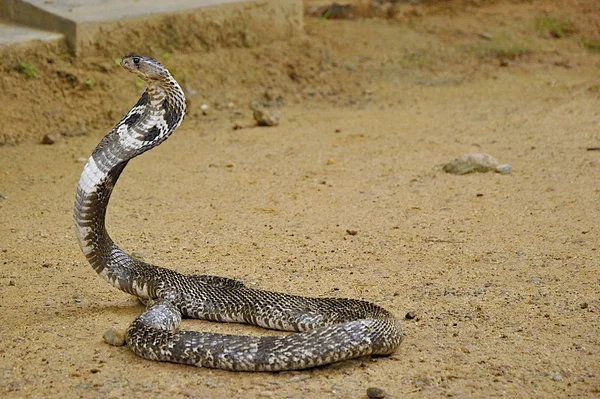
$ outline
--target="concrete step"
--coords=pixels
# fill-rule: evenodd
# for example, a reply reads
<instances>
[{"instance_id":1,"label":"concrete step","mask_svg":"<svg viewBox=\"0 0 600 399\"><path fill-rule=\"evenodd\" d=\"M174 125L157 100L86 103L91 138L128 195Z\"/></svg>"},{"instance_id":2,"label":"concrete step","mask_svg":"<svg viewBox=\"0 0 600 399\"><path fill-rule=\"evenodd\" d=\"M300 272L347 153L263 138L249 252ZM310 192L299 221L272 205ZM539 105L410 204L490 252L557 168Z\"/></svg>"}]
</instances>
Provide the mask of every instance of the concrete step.
<instances>
[{"instance_id":1,"label":"concrete step","mask_svg":"<svg viewBox=\"0 0 600 399\"><path fill-rule=\"evenodd\" d=\"M63 34L73 53L77 55L101 53L105 55L137 51L146 53L151 49L166 49L179 47L189 49L185 46L203 43L204 48L227 45L246 46L282 39L298 33L302 30L302 0L0 0L0 17L11 22L39 29Z\"/></svg>"},{"instance_id":2,"label":"concrete step","mask_svg":"<svg viewBox=\"0 0 600 399\"><path fill-rule=\"evenodd\" d=\"M8 46L28 41L60 41L64 39L64 35L59 33L44 31L28 27L17 25L13 23L5 22L0 21L0 46Z\"/></svg>"}]
</instances>

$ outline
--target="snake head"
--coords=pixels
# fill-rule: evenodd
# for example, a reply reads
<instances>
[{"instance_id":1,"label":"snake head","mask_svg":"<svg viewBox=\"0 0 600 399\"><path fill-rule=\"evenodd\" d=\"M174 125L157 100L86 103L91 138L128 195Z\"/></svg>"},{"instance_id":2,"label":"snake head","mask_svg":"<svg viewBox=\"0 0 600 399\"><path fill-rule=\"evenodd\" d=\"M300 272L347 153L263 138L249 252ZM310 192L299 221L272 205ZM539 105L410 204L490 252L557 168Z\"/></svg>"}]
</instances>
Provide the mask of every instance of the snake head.
<instances>
[{"instance_id":1,"label":"snake head","mask_svg":"<svg viewBox=\"0 0 600 399\"><path fill-rule=\"evenodd\" d=\"M136 55L129 55L121 58L121 65L127 70L135 74L145 81L151 83L149 82L161 81L171 76L167 68L163 66L160 62L152 58Z\"/></svg>"}]
</instances>

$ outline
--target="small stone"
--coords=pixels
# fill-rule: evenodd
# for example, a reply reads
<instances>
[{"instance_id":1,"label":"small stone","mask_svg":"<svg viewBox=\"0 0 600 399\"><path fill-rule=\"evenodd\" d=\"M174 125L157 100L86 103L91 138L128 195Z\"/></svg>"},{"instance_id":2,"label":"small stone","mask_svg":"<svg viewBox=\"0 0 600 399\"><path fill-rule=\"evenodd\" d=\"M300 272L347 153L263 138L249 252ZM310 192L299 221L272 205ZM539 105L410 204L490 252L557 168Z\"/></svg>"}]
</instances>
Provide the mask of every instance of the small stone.
<instances>
[{"instance_id":1,"label":"small stone","mask_svg":"<svg viewBox=\"0 0 600 399\"><path fill-rule=\"evenodd\" d=\"M9 280L8 285L11 286L15 286L16 284L14 280Z\"/></svg>"},{"instance_id":2,"label":"small stone","mask_svg":"<svg viewBox=\"0 0 600 399\"><path fill-rule=\"evenodd\" d=\"M538 277L534 276L532 277L528 280L526 281L533 284L539 284L541 283L541 279Z\"/></svg>"},{"instance_id":3,"label":"small stone","mask_svg":"<svg viewBox=\"0 0 600 399\"><path fill-rule=\"evenodd\" d=\"M104 341L108 344L114 346L121 346L125 345L125 335L124 331L113 326L112 328L106 331L103 336Z\"/></svg>"},{"instance_id":4,"label":"small stone","mask_svg":"<svg viewBox=\"0 0 600 399\"><path fill-rule=\"evenodd\" d=\"M580 306L581 309L587 309L589 305L587 302L583 302Z\"/></svg>"},{"instance_id":5,"label":"small stone","mask_svg":"<svg viewBox=\"0 0 600 399\"><path fill-rule=\"evenodd\" d=\"M447 173L459 175L462 175L475 172L485 173L491 171L495 171L499 163L493 156L485 153L468 153L462 155L459 157L448 163L443 165L442 170Z\"/></svg>"},{"instance_id":6,"label":"small stone","mask_svg":"<svg viewBox=\"0 0 600 399\"><path fill-rule=\"evenodd\" d=\"M275 126L279 125L281 116L280 112L276 110L270 111L257 109L253 112L253 116L258 126Z\"/></svg>"},{"instance_id":7,"label":"small stone","mask_svg":"<svg viewBox=\"0 0 600 399\"><path fill-rule=\"evenodd\" d=\"M59 135L51 134L47 134L45 135L44 135L41 141L41 144L50 145L52 145L56 143L60 140L60 136Z\"/></svg>"},{"instance_id":8,"label":"small stone","mask_svg":"<svg viewBox=\"0 0 600 399\"><path fill-rule=\"evenodd\" d=\"M333 165L335 162L333 159L329 158L326 163L328 165Z\"/></svg>"},{"instance_id":9,"label":"small stone","mask_svg":"<svg viewBox=\"0 0 600 399\"><path fill-rule=\"evenodd\" d=\"M208 379L207 381L206 379L205 385L209 387L216 387L217 385L213 379Z\"/></svg>"},{"instance_id":10,"label":"small stone","mask_svg":"<svg viewBox=\"0 0 600 399\"><path fill-rule=\"evenodd\" d=\"M512 170L512 166L509 164L501 164L497 166L496 166L495 170L497 173L504 174L510 174Z\"/></svg>"},{"instance_id":11,"label":"small stone","mask_svg":"<svg viewBox=\"0 0 600 399\"><path fill-rule=\"evenodd\" d=\"M416 314L413 312L409 312L405 315L405 319L410 320L414 319L416 318Z\"/></svg>"},{"instance_id":12,"label":"small stone","mask_svg":"<svg viewBox=\"0 0 600 399\"><path fill-rule=\"evenodd\" d=\"M368 398L373 399L381 399L386 397L386 395L385 391L379 388L375 387L371 387L367 389L367 394Z\"/></svg>"},{"instance_id":13,"label":"small stone","mask_svg":"<svg viewBox=\"0 0 600 399\"><path fill-rule=\"evenodd\" d=\"M347 229L346 232L349 235L353 235L351 236L357 235L358 231L357 230Z\"/></svg>"},{"instance_id":14,"label":"small stone","mask_svg":"<svg viewBox=\"0 0 600 399\"><path fill-rule=\"evenodd\" d=\"M77 162L80 163L86 163L88 159L88 158L81 157L77 159Z\"/></svg>"}]
</instances>

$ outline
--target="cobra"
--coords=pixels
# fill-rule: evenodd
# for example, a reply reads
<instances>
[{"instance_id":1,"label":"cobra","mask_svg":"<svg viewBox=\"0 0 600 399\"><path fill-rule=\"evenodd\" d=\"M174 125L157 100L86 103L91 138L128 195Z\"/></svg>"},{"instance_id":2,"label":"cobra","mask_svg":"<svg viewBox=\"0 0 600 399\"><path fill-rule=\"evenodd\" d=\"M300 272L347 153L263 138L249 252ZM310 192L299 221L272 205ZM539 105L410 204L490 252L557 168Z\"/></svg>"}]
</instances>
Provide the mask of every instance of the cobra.
<instances>
[{"instance_id":1,"label":"cobra","mask_svg":"<svg viewBox=\"0 0 600 399\"><path fill-rule=\"evenodd\" d=\"M116 245L108 234L105 224L105 217L112 190L129 161L163 142L180 126L187 109L183 90L164 66L154 59L130 54L121 60L122 66L142 79L148 86L137 103L117 125L101 140L84 167L77 189L74 213L76 232L83 253L96 272L113 286L140 299L148 306L126 331L126 344L135 354L148 359L230 370L261 371L295 370L309 368L372 354L389 355L401 344L402 336L399 320L385 309L367 301L338 298L313 298L251 288L236 280L217 276L184 274L135 259ZM285 335L257 336L240 336L180 330L182 317L196 318L222 322L246 323L266 328L293 332Z\"/></svg>"}]
</instances>

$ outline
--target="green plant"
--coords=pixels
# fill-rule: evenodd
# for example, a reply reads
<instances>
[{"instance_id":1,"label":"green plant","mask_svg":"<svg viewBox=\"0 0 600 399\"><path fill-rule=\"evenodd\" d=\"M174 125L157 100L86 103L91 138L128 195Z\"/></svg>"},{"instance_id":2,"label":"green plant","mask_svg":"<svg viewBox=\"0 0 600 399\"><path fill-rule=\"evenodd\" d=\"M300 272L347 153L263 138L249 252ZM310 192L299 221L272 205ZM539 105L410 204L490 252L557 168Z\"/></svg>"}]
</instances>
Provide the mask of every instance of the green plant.
<instances>
[{"instance_id":1,"label":"green plant","mask_svg":"<svg viewBox=\"0 0 600 399\"><path fill-rule=\"evenodd\" d=\"M548 36L556 38L563 38L572 34L576 32L574 25L570 22L568 18L557 17L547 16L541 16L536 19L536 28L542 36Z\"/></svg>"},{"instance_id":2,"label":"green plant","mask_svg":"<svg viewBox=\"0 0 600 399\"><path fill-rule=\"evenodd\" d=\"M505 37L500 36L495 38L480 45L477 49L478 55L485 57L491 57L501 59L506 59L513 60L533 52L532 48L528 44L521 42L517 42Z\"/></svg>"},{"instance_id":3,"label":"green plant","mask_svg":"<svg viewBox=\"0 0 600 399\"><path fill-rule=\"evenodd\" d=\"M582 42L583 46L589 50L595 52L600 52L600 40L596 39L583 39Z\"/></svg>"},{"instance_id":4,"label":"green plant","mask_svg":"<svg viewBox=\"0 0 600 399\"><path fill-rule=\"evenodd\" d=\"M93 78L92 80L91 78L87 80L86 80L85 84L91 89L92 88L95 86L95 82Z\"/></svg>"},{"instance_id":5,"label":"green plant","mask_svg":"<svg viewBox=\"0 0 600 399\"><path fill-rule=\"evenodd\" d=\"M18 68L19 71L23 73L29 78L36 78L37 76L37 72L36 68L32 65L28 63L24 62L20 62Z\"/></svg>"},{"instance_id":6,"label":"green plant","mask_svg":"<svg viewBox=\"0 0 600 399\"><path fill-rule=\"evenodd\" d=\"M137 83L135 83L137 87L142 88L146 85L145 84L143 80L141 78L137 77L136 82Z\"/></svg>"}]
</instances>

